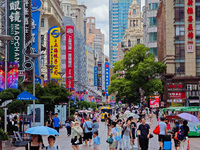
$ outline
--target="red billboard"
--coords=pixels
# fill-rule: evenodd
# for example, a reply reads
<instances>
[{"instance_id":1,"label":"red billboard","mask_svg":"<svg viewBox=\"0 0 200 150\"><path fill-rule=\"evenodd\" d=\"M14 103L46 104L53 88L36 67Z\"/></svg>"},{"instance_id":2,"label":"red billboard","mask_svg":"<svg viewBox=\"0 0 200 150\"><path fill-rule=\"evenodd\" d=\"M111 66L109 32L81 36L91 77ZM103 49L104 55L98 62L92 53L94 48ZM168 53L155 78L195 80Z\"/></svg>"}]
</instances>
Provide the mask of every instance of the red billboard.
<instances>
[{"instance_id":1,"label":"red billboard","mask_svg":"<svg viewBox=\"0 0 200 150\"><path fill-rule=\"evenodd\" d=\"M66 77L72 77L72 78L70 82L70 88L74 88L74 81L73 83L74 79L74 26L66 26ZM66 79L66 88L69 88L69 81L70 80Z\"/></svg>"},{"instance_id":2,"label":"red billboard","mask_svg":"<svg viewBox=\"0 0 200 150\"><path fill-rule=\"evenodd\" d=\"M168 94L168 98L171 99L185 99L186 97L185 92L169 92Z\"/></svg>"},{"instance_id":3,"label":"red billboard","mask_svg":"<svg viewBox=\"0 0 200 150\"><path fill-rule=\"evenodd\" d=\"M160 96L151 96L150 99L150 108L154 108L159 107L159 100Z\"/></svg>"}]
</instances>

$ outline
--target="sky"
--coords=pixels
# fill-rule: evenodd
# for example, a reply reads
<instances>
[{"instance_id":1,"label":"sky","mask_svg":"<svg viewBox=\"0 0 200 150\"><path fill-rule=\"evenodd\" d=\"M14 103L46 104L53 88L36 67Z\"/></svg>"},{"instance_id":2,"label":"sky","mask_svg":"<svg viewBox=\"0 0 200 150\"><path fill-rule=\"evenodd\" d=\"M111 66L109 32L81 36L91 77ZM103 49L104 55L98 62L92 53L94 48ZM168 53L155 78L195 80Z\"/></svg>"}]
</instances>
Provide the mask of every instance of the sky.
<instances>
[{"instance_id":1,"label":"sky","mask_svg":"<svg viewBox=\"0 0 200 150\"><path fill-rule=\"evenodd\" d=\"M96 21L96 27L97 29L101 29L102 32L105 36L105 40L104 51L105 55L109 56L109 0L77 0L78 2L78 4L83 4L87 6L86 15L86 17L95 17ZM144 0L142 0L141 4L143 7L144 3Z\"/></svg>"}]
</instances>

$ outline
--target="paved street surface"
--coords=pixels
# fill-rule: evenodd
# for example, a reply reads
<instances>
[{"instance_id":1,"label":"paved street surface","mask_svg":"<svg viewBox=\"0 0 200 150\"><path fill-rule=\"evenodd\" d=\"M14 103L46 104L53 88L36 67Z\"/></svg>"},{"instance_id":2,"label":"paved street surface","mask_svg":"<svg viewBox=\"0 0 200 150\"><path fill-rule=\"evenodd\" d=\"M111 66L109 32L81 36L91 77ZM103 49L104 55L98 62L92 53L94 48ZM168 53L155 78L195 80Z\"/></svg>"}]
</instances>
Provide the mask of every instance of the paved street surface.
<instances>
[{"instance_id":1,"label":"paved street surface","mask_svg":"<svg viewBox=\"0 0 200 150\"><path fill-rule=\"evenodd\" d=\"M70 138L65 134L67 133L65 128L64 128L60 130L60 136L58 137L57 138L56 144L60 146L61 148L61 150L74 150L71 147ZM101 137L101 141L100 150L108 150L109 148L107 142L106 144L107 134L107 127L106 127L104 122L102 122L101 124L100 122L99 136ZM199 142L200 138L190 138L190 150L200 150ZM158 138L155 134L154 136L151 140L150 138L149 150L159 150L158 142L157 140ZM93 150L93 146L90 147L88 146L81 145L80 148L80 150ZM17 147L11 147L13 148L5 149L5 148L2 150L11 150L11 149L16 150L24 150L24 147L20 147L16 148ZM151 127L152 130L156 127L157 123L156 119L154 119L153 125ZM43 136L45 146L46 144L47 146L47 136ZM172 149L173 150L175 150L174 145L174 143Z\"/></svg>"}]
</instances>

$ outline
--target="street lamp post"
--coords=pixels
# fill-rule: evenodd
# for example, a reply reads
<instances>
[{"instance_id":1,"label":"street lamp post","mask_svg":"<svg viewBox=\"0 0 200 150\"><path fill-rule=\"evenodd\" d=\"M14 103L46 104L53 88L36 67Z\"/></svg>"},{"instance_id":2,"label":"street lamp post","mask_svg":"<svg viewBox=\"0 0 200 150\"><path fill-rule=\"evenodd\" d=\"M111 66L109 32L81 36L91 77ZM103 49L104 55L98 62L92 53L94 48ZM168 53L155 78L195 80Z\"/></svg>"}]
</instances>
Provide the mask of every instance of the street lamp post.
<instances>
[{"instance_id":1,"label":"street lamp post","mask_svg":"<svg viewBox=\"0 0 200 150\"><path fill-rule=\"evenodd\" d=\"M61 76L61 80L60 85L61 87L62 78L65 73L66 72L59 72L57 73ZM61 125L62 123L62 108L63 104L61 102Z\"/></svg>"},{"instance_id":2,"label":"street lamp post","mask_svg":"<svg viewBox=\"0 0 200 150\"><path fill-rule=\"evenodd\" d=\"M33 71L33 96L35 96L35 61L39 56L40 58L40 54L31 53L30 55L29 53L30 58L31 56L34 62ZM33 100L33 128L35 125L35 100Z\"/></svg>"},{"instance_id":3,"label":"street lamp post","mask_svg":"<svg viewBox=\"0 0 200 150\"><path fill-rule=\"evenodd\" d=\"M51 80L51 74L50 70L54 68L55 66L56 65L49 64L47 65L46 65L49 71L49 83Z\"/></svg>"},{"instance_id":4,"label":"street lamp post","mask_svg":"<svg viewBox=\"0 0 200 150\"><path fill-rule=\"evenodd\" d=\"M74 82L74 86L75 96L75 103L76 101L76 83L78 83L78 81L76 80L72 81Z\"/></svg>"},{"instance_id":5,"label":"street lamp post","mask_svg":"<svg viewBox=\"0 0 200 150\"><path fill-rule=\"evenodd\" d=\"M7 47L9 43L9 40L10 42L13 38L13 36L5 35L0 35L0 39L5 45L5 89L7 89L7 68L8 56ZM4 108L4 116L5 114L4 121L4 131L7 132L7 116L6 118L7 114L7 109L9 108Z\"/></svg>"},{"instance_id":6,"label":"street lamp post","mask_svg":"<svg viewBox=\"0 0 200 150\"><path fill-rule=\"evenodd\" d=\"M70 91L71 79L74 77L69 76L65 78L67 78L68 79L69 83L69 93ZM69 108L68 117L70 117L70 99L69 102Z\"/></svg>"}]
</instances>

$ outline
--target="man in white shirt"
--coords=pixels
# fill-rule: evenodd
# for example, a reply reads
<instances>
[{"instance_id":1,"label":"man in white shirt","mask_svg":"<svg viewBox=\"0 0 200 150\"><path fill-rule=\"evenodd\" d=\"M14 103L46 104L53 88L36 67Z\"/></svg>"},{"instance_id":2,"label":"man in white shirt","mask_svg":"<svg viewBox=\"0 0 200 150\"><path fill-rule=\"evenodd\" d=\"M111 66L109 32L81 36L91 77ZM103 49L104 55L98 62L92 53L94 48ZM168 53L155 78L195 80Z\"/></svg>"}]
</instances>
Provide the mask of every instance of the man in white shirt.
<instances>
[{"instance_id":1,"label":"man in white shirt","mask_svg":"<svg viewBox=\"0 0 200 150\"><path fill-rule=\"evenodd\" d=\"M54 145L55 143L55 139L56 141L55 136L49 136L48 139L49 146L46 146L42 149L45 150L60 150L59 146Z\"/></svg>"}]
</instances>

